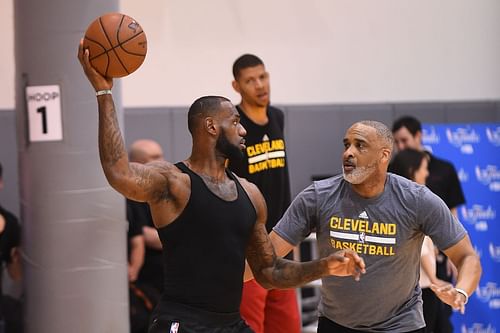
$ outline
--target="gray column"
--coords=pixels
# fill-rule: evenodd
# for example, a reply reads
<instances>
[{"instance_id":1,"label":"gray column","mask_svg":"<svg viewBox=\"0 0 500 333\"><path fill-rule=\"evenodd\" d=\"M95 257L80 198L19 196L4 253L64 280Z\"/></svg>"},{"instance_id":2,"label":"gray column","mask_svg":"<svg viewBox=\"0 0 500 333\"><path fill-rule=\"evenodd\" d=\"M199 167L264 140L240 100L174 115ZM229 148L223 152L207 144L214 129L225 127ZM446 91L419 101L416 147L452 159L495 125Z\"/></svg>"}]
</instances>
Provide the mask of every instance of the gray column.
<instances>
[{"instance_id":1,"label":"gray column","mask_svg":"<svg viewBox=\"0 0 500 333\"><path fill-rule=\"evenodd\" d=\"M21 215L23 222L23 236L22 243L25 280L25 333L106 332L129 332L127 275L126 266L126 229L124 199L107 184L100 166L97 147L97 104L92 88L84 76L77 59L78 43L89 23L98 16L110 11L119 11L119 0L14 0L16 79L16 105L20 176ZM55 142L29 142L27 111L24 95L25 86L60 85L62 105L63 140ZM123 118L119 83L115 81L114 94L120 119Z\"/></svg>"}]
</instances>

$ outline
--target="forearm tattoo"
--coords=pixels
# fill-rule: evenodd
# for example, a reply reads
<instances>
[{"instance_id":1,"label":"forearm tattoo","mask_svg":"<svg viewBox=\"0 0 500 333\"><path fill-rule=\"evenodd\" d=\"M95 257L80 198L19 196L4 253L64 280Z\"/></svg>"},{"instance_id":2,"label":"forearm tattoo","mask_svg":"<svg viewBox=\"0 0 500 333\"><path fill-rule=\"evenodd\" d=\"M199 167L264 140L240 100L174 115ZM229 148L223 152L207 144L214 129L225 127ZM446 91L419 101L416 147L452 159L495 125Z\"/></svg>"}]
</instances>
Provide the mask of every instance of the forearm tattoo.
<instances>
[{"instance_id":1,"label":"forearm tattoo","mask_svg":"<svg viewBox=\"0 0 500 333\"><path fill-rule=\"evenodd\" d=\"M253 246L247 252L247 258L257 265L257 272L254 273L258 281L266 287L281 288L294 288L324 276L326 264L318 260L303 263L288 260L276 257L273 248L268 241L266 228L263 228L254 232L252 242Z\"/></svg>"},{"instance_id":2,"label":"forearm tattoo","mask_svg":"<svg viewBox=\"0 0 500 333\"><path fill-rule=\"evenodd\" d=\"M273 274L273 283L275 287L284 288L294 288L315 280L322 277L325 271L324 267L320 261L313 261L301 263L279 258L278 257Z\"/></svg>"},{"instance_id":3,"label":"forearm tattoo","mask_svg":"<svg viewBox=\"0 0 500 333\"><path fill-rule=\"evenodd\" d=\"M104 99L106 100L99 101L99 148L101 161L105 169L113 166L122 158L126 155L126 151L124 141L121 134L115 109L114 102L109 98Z\"/></svg>"}]
</instances>

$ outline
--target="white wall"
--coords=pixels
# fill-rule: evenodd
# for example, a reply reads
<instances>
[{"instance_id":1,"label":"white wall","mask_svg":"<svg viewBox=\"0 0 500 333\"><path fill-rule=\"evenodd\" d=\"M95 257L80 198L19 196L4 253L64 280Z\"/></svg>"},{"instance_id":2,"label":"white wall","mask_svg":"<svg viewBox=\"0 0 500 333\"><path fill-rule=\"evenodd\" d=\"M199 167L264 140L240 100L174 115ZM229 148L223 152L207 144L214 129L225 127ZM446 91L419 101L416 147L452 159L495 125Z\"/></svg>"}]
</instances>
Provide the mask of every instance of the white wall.
<instances>
[{"instance_id":1,"label":"white wall","mask_svg":"<svg viewBox=\"0 0 500 333\"><path fill-rule=\"evenodd\" d=\"M15 88L14 83L14 49L13 14L13 0L0 0L0 22L2 22L2 42L0 56L0 111L5 110L10 110L14 109L14 93Z\"/></svg>"},{"instance_id":2,"label":"white wall","mask_svg":"<svg viewBox=\"0 0 500 333\"><path fill-rule=\"evenodd\" d=\"M371 1L349 0L167 0L122 0L122 10L140 22L147 33L149 50L146 60L141 69L123 80L124 106L158 106L189 105L196 97L206 94L218 94L225 95L237 101L237 96L230 87L232 61L243 52L254 53L262 57L271 73L272 83L272 102L280 104L321 104L328 103L475 100L500 99L500 0L383 0ZM14 108L12 39L7 33L7 47L0 55L2 79L0 83L0 108ZM11 0L0 0L0 18L12 27Z\"/></svg>"}]
</instances>

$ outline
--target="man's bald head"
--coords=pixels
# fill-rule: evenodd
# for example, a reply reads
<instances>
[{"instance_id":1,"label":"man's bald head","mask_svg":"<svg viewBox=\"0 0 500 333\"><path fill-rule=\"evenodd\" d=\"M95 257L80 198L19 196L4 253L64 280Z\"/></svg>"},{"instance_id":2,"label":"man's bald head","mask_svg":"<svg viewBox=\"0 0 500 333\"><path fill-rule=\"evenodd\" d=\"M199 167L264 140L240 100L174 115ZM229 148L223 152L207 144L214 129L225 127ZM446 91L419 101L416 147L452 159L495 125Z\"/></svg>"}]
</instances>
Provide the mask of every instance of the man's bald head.
<instances>
[{"instance_id":1,"label":"man's bald head","mask_svg":"<svg viewBox=\"0 0 500 333\"><path fill-rule=\"evenodd\" d=\"M131 162L141 163L144 164L157 160L163 160L163 151L160 145L156 141L148 139L140 139L134 142L133 142L129 149L129 158Z\"/></svg>"}]
</instances>

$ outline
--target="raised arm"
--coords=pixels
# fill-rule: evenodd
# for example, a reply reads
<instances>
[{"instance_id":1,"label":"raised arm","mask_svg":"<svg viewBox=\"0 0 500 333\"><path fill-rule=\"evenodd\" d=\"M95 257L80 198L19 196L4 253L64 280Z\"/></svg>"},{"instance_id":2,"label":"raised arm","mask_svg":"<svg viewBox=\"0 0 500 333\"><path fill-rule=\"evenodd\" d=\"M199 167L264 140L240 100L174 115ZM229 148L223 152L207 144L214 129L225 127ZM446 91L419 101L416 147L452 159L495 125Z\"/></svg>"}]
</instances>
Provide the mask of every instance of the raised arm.
<instances>
[{"instance_id":1,"label":"raised arm","mask_svg":"<svg viewBox=\"0 0 500 333\"><path fill-rule=\"evenodd\" d=\"M143 165L136 163L129 163L128 157L123 138L119 127L113 99L111 94L97 95L99 115L99 149L101 164L106 177L110 185L125 196L131 199L139 201L150 201L154 200L159 191L165 191L167 187L166 185L167 177L161 172L161 168L157 164L149 165ZM90 63L89 58L89 51L83 48L83 40L81 40L79 45L78 56L79 60L88 79L96 92L111 90L114 81L110 78L104 77L95 70Z\"/></svg>"},{"instance_id":2,"label":"raised arm","mask_svg":"<svg viewBox=\"0 0 500 333\"><path fill-rule=\"evenodd\" d=\"M273 242L271 242L265 227L265 223L267 216L266 204L263 197L254 185L246 183L245 187L257 211L257 220L247 250L247 261L258 283L267 288L294 288L325 276L333 275L342 276L353 275L357 280L365 270L365 265L363 260L354 252L350 250L339 251L324 258L317 260L305 262L297 262L284 259L276 255L274 244L279 251L280 256L289 252L293 246L276 234L272 234Z\"/></svg>"}]
</instances>

